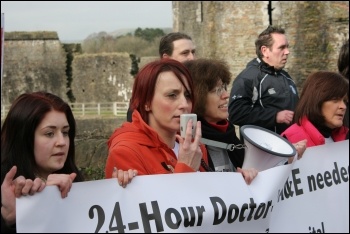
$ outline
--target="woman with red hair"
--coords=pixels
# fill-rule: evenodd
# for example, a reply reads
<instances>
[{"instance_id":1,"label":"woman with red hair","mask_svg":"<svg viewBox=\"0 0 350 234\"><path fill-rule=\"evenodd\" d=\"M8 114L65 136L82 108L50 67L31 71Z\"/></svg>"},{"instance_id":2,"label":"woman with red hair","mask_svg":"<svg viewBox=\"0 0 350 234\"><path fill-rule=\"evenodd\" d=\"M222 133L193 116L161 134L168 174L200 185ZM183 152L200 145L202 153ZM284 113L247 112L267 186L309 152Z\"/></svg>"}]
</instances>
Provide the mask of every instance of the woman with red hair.
<instances>
[{"instance_id":1,"label":"woman with red hair","mask_svg":"<svg viewBox=\"0 0 350 234\"><path fill-rule=\"evenodd\" d=\"M188 121L186 135L183 139L179 134L180 124L180 115L192 112L194 102L193 87L193 82L189 73L182 63L172 59L160 59L152 62L146 65L141 69L136 77L134 82L131 100L131 109L133 109L132 122L126 122L120 127L116 129L108 141L109 153L106 164L105 173L105 178L111 178L113 167L124 170L124 168L137 170L139 175L164 174L188 172L205 171L208 167L207 154L204 145L200 145L201 135L201 124L198 120L194 139L192 139L192 121Z\"/></svg>"}]
</instances>

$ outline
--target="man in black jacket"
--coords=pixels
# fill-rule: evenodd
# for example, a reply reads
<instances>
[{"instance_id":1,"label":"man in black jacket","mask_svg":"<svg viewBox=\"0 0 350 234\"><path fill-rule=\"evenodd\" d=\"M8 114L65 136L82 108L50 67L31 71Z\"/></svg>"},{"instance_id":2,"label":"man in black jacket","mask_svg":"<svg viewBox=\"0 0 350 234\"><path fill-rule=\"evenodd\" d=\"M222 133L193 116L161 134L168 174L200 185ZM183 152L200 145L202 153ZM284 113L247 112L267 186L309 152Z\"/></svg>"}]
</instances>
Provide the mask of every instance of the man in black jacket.
<instances>
[{"instance_id":1,"label":"man in black jacket","mask_svg":"<svg viewBox=\"0 0 350 234\"><path fill-rule=\"evenodd\" d=\"M256 125L270 130L279 134L283 132L286 128L290 126L293 120L294 110L299 99L296 85L288 73L283 69L287 61L289 53L289 46L284 29L277 27L270 26L260 34L255 42L257 58L255 58L248 63L246 67L237 77L232 84L229 103L229 121L234 124L239 126L248 125Z\"/></svg>"}]
</instances>

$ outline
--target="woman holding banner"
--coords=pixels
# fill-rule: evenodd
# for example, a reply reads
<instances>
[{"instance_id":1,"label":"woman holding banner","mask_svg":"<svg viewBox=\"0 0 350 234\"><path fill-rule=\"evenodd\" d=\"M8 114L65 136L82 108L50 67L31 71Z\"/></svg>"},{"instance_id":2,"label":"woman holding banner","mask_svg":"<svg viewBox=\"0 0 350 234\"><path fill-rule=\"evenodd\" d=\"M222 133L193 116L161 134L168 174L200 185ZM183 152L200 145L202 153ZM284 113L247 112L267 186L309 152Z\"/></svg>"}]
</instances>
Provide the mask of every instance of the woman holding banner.
<instances>
[{"instance_id":1,"label":"woman holding banner","mask_svg":"<svg viewBox=\"0 0 350 234\"><path fill-rule=\"evenodd\" d=\"M122 169L127 168L137 169L140 175L164 174L190 172L203 171L216 171L208 165L207 152L204 144L201 144L201 121L197 122L195 135L193 140L191 135L192 121L187 122L187 131L184 139L178 134L180 129L180 115L192 112L197 100L194 94L193 79L185 66L177 61L170 59L162 59L148 64L140 71L135 80L131 104L134 111L132 117L132 122L124 123L121 127L116 129L109 141L109 154L106 165L106 178L110 177L112 169L115 166ZM256 170L245 170L237 169L245 176L245 181L249 184L257 174Z\"/></svg>"},{"instance_id":2,"label":"woman holding banner","mask_svg":"<svg viewBox=\"0 0 350 234\"><path fill-rule=\"evenodd\" d=\"M192 112L193 103L195 102L193 94L193 82L189 73L182 63L172 59L161 59L149 63L142 68L135 78L130 105L133 110L132 118L132 122L126 122L120 127L116 129L108 141L109 153L106 164L105 173L105 178L110 178L114 167L121 169L128 168L136 169L140 175L166 174L177 173L203 171L207 171L208 166L207 155L204 145L200 144L201 134L201 124L198 120L193 140L192 137L192 121L188 121L186 135L183 139L179 134L180 126L180 115Z\"/></svg>"},{"instance_id":3,"label":"woman holding banner","mask_svg":"<svg viewBox=\"0 0 350 234\"><path fill-rule=\"evenodd\" d=\"M229 97L227 90L227 86L231 81L231 74L227 63L221 60L201 58L193 61L186 61L184 64L189 70L195 85L194 94L197 101L194 106L194 110L202 124L202 141L206 146L211 167L215 171L236 171L242 173L248 185L255 178L258 172L255 168L242 169L243 164L245 157L245 146L243 141L236 136L235 126L228 121L228 110L227 106ZM298 156L301 157L305 149L305 141L299 141ZM291 161L295 157L291 157ZM229 147L230 144L233 148Z\"/></svg>"},{"instance_id":4,"label":"woman holding banner","mask_svg":"<svg viewBox=\"0 0 350 234\"><path fill-rule=\"evenodd\" d=\"M335 72L323 71L319 71L309 75L304 84L302 92L294 114L294 124L284 131L281 135L285 137L290 141L294 143L303 139L307 139L307 147L315 146L345 140L349 129L343 125L343 121L348 101L349 83L343 76Z\"/></svg>"},{"instance_id":5,"label":"woman holding banner","mask_svg":"<svg viewBox=\"0 0 350 234\"><path fill-rule=\"evenodd\" d=\"M75 148L74 144L75 132L75 121L70 106L57 96L46 92L35 92L20 95L13 103L3 124L1 132L1 232L16 232L16 199L22 196L31 195L41 191L48 185L56 185L59 189L62 198L67 197L73 182L79 182L84 180L75 163ZM120 184L125 187L137 173L137 171L129 170L125 172L115 169L112 177L117 177Z\"/></svg>"},{"instance_id":6,"label":"woman holding banner","mask_svg":"<svg viewBox=\"0 0 350 234\"><path fill-rule=\"evenodd\" d=\"M227 91L227 86L231 80L231 74L228 66L224 61L218 60L201 58L196 60L183 62L188 69L195 85L194 90L194 94L197 101L194 106L194 111L197 115L198 120L202 122L202 141L206 146L207 151L210 164L212 170L218 172L238 172L242 174L247 184L250 184L253 179L257 176L258 172L255 168L241 169L244 159L245 151L243 142L236 136L234 125L228 122L228 109L227 109L229 94ZM226 148L229 143L234 145L233 150ZM217 146L225 145L220 147Z\"/></svg>"}]
</instances>

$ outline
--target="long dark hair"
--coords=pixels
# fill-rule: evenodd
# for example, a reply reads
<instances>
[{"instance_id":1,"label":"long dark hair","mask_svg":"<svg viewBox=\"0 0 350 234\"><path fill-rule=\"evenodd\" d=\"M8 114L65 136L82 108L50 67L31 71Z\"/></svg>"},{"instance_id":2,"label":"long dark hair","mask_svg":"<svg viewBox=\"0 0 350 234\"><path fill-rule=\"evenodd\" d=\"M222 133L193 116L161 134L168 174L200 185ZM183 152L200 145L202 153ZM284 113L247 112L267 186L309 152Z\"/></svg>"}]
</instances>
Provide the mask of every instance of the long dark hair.
<instances>
[{"instance_id":1,"label":"long dark hair","mask_svg":"<svg viewBox=\"0 0 350 234\"><path fill-rule=\"evenodd\" d=\"M50 93L39 91L40 92L27 93L20 95L13 103L2 126L1 133L1 181L3 181L4 177L9 170L15 165L17 166L17 170L16 177L20 175L24 176L27 179L35 179L35 173L37 169L37 165L35 161L34 152L34 144L35 130L48 112L54 110L65 113L70 128L68 132L70 144L66 161L64 164L63 168L54 173L69 174L73 172L77 173L77 176L74 182L83 181L83 178L75 163L75 147L74 142L76 131L76 123L71 109L68 104L59 97Z\"/></svg>"},{"instance_id":2,"label":"long dark hair","mask_svg":"<svg viewBox=\"0 0 350 234\"><path fill-rule=\"evenodd\" d=\"M325 119L322 113L322 104L327 101L335 99L340 99L344 97L349 91L349 87L348 80L340 74L335 72L325 71L319 71L310 74L305 81L303 85L303 89L301 93L300 98L295 110L294 118L294 122L300 125L303 117L305 116L315 125L324 126L325 122Z\"/></svg>"}]
</instances>

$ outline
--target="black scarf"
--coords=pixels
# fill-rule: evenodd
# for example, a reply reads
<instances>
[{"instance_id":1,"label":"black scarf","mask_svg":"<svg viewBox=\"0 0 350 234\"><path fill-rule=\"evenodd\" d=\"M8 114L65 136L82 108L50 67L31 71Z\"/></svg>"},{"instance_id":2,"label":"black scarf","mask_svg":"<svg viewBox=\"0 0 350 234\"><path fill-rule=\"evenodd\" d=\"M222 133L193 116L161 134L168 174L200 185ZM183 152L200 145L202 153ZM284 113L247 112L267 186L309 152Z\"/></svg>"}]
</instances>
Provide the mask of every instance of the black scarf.
<instances>
[{"instance_id":1,"label":"black scarf","mask_svg":"<svg viewBox=\"0 0 350 234\"><path fill-rule=\"evenodd\" d=\"M198 117L199 118L197 119L201 121L202 133L202 137L211 140L222 142L229 144L235 144L233 145L242 144L244 143L236 136L235 128L233 124L229 123L226 132L223 132L218 129L217 129L202 118ZM242 167L244 159L245 150L243 149L235 149L232 151L228 150L228 154L231 161L236 168L238 167Z\"/></svg>"},{"instance_id":2,"label":"black scarf","mask_svg":"<svg viewBox=\"0 0 350 234\"><path fill-rule=\"evenodd\" d=\"M323 125L318 124L314 124L313 122L313 124L322 135L326 138L332 137L331 136L333 129L331 129Z\"/></svg>"}]
</instances>

